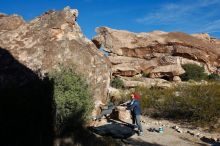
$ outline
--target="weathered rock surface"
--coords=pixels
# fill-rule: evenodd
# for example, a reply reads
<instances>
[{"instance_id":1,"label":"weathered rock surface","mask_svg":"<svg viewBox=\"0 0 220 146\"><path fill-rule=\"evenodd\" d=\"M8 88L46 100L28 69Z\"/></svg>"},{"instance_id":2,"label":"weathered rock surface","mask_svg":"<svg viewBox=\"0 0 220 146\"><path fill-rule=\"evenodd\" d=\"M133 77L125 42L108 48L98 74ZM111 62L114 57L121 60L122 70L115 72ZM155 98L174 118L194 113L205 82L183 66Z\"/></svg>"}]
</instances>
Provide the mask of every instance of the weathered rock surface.
<instances>
[{"instance_id":1,"label":"weathered rock surface","mask_svg":"<svg viewBox=\"0 0 220 146\"><path fill-rule=\"evenodd\" d=\"M22 19L23 18L17 15L14 15L8 16L4 14L1 14L0 12L0 24L1 32L12 30L16 29L20 26L24 24L26 22Z\"/></svg>"},{"instance_id":2,"label":"weathered rock surface","mask_svg":"<svg viewBox=\"0 0 220 146\"><path fill-rule=\"evenodd\" d=\"M8 51L15 59L35 72L38 72L38 74L44 75L49 72L53 71L54 69L58 69L62 66L69 66L76 65L76 67L79 72L84 74L92 88L91 90L94 94L94 98L98 100L104 99L107 95L107 92L110 80L110 64L108 60L101 51L99 51L93 43L84 36L79 27L76 21L78 15L78 11L67 7L62 11L49 11L39 17L27 23L25 23L21 17L16 15L8 16L0 13L0 48ZM4 86L1 82L0 86Z\"/></svg>"},{"instance_id":3,"label":"weathered rock surface","mask_svg":"<svg viewBox=\"0 0 220 146\"><path fill-rule=\"evenodd\" d=\"M128 110L127 111L126 106L116 106L116 110L115 113L117 113L117 117L115 117L121 121L129 123L132 123L132 119L130 110Z\"/></svg>"},{"instance_id":4,"label":"weathered rock surface","mask_svg":"<svg viewBox=\"0 0 220 146\"><path fill-rule=\"evenodd\" d=\"M193 36L178 32L166 32L156 31L148 33L134 33L127 31L121 30L117 30L106 27L98 27L97 30L98 35L93 38L93 42L95 43L97 47L101 47L103 45L105 51L109 52L109 58L113 65L113 75L129 76L130 77L144 72L149 73L151 77L156 77L160 78L165 76L169 76L172 81L174 76L178 76L184 73L184 71L181 66L182 64L191 63L200 65L205 67L206 72L209 73L218 72L218 68L220 67L220 41L214 38L210 37L206 35L193 35Z\"/></svg>"},{"instance_id":5,"label":"weathered rock surface","mask_svg":"<svg viewBox=\"0 0 220 146\"><path fill-rule=\"evenodd\" d=\"M220 40L216 39L218 38L212 37L208 34L206 33L202 33L200 34L193 34L191 35L202 40L207 41L214 44L220 44Z\"/></svg>"},{"instance_id":6,"label":"weathered rock surface","mask_svg":"<svg viewBox=\"0 0 220 146\"><path fill-rule=\"evenodd\" d=\"M123 79L124 87L129 88L131 88L139 86L147 87L148 88L155 87L168 88L172 86L171 82L166 81L168 80L153 78L155 79L149 78L144 78L132 79L128 77L121 77L122 81Z\"/></svg>"}]
</instances>

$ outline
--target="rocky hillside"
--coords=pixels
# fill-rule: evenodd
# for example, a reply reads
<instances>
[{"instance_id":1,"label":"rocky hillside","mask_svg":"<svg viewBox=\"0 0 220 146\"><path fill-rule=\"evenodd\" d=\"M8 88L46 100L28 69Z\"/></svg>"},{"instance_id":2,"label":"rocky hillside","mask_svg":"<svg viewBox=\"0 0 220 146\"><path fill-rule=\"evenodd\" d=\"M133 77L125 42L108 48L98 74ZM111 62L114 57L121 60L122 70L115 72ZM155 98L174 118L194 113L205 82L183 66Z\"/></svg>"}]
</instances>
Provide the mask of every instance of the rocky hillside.
<instances>
[{"instance_id":1,"label":"rocky hillside","mask_svg":"<svg viewBox=\"0 0 220 146\"><path fill-rule=\"evenodd\" d=\"M206 34L202 34L190 35L184 33L178 32L169 32L156 31L148 33L134 33L127 31L121 30L117 30L106 27L97 28L97 36L93 37L93 41L98 48L104 45L104 50L109 53L109 58L113 66L112 69L113 75L118 75L127 77L131 77L140 74L149 74L149 77L154 78L168 78L169 80L180 81L179 75L183 74L185 72L181 65L190 63L199 65L204 66L207 73L219 73L220 61L220 41Z\"/></svg>"},{"instance_id":2,"label":"rocky hillside","mask_svg":"<svg viewBox=\"0 0 220 146\"><path fill-rule=\"evenodd\" d=\"M25 22L20 16L14 15L9 16L4 14L0 14L0 48L7 51L19 62L42 76L62 66L69 66L76 65L79 71L86 76L94 92L94 98L98 100L106 98L111 74L127 77L132 77L136 75L146 74L152 78L164 78L175 81L180 81L179 75L185 72L181 65L189 63L204 66L207 73L220 73L220 40L209 36L208 34L199 34L189 35L178 32L169 32L156 31L148 33L134 33L122 30L116 30L105 27L101 27L97 29L97 35L91 41L84 36L79 27L76 21L79 12L66 7L63 11L49 11L29 22ZM0 84L2 87L15 78L18 83L25 80L26 77L14 74L9 78L5 79L3 74L4 68L2 68ZM102 52L98 50L103 44L105 51L110 52L107 59ZM0 65L7 66L3 60ZM127 82L128 86L133 86L132 83ZM165 81L155 79L160 83ZM4 57L4 51L0 54Z\"/></svg>"},{"instance_id":3,"label":"rocky hillside","mask_svg":"<svg viewBox=\"0 0 220 146\"><path fill-rule=\"evenodd\" d=\"M110 63L103 53L97 49L95 45L88 39L82 33L79 26L76 21L78 14L77 10L67 7L62 11L49 11L29 22L25 22L20 16L14 15L7 16L9 15L0 14L0 46L1 50L0 59L1 66L2 66L0 74L0 88L3 88L6 84L10 84L11 80L17 80L18 84L28 79L23 75L14 73L17 71L11 71L5 74L9 63L5 60L7 57L4 52L6 51L12 55L16 60L36 73L42 76L56 69L58 69L62 66L69 66L76 65L78 71L84 74L91 86L95 99L104 99L107 95L107 91L110 80Z\"/></svg>"}]
</instances>

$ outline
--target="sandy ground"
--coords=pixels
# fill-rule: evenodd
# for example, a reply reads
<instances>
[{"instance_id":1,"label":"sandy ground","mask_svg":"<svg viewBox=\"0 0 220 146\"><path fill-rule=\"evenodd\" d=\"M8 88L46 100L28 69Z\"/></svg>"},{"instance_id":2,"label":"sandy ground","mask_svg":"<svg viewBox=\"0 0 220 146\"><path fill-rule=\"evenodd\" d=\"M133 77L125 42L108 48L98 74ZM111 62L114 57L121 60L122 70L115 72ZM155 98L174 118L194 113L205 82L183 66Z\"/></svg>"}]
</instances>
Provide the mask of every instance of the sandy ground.
<instances>
[{"instance_id":1,"label":"sandy ground","mask_svg":"<svg viewBox=\"0 0 220 146\"><path fill-rule=\"evenodd\" d=\"M220 143L216 143L208 141L204 141L199 138L198 136L194 136L186 132L178 133L175 129L171 128L173 127L173 125L178 125L171 122L167 121L156 121L152 119L146 117L145 122L146 123L142 123L143 128L144 132L142 136L139 136L136 134L125 140L124 141L125 144L123 145L131 146L157 146L220 146ZM159 133L157 130L162 124L163 126L164 131L163 133ZM187 131L187 129L185 128L181 128L182 131ZM152 128L156 129L156 131L150 131L150 129L154 129ZM181 125L179 125L177 126L181 127ZM220 137L220 133L218 136Z\"/></svg>"},{"instance_id":2,"label":"sandy ground","mask_svg":"<svg viewBox=\"0 0 220 146\"><path fill-rule=\"evenodd\" d=\"M143 130L144 131L143 135L139 136L135 133L131 134L128 138L124 138L121 143L121 145L126 146L220 146L220 143L208 141L202 139L197 134L193 135L187 132L188 129L183 125L179 125L175 123L175 124L169 121L163 120L160 121L152 119L147 117L142 117L143 123L142 122ZM118 125L114 127L113 121L103 126L99 126L105 130L106 128L107 133L115 133L123 135L124 132L125 136L127 131L128 134L130 129L126 130L126 128L122 126L122 128ZM182 132L176 132L178 131L172 127L175 126L179 126ZM163 133L159 133L158 131L159 127L163 127L164 131ZM216 137L220 137L220 133L218 134L218 133L213 135ZM197 129L193 129L194 132L197 133ZM153 131L149 129L151 129L156 129ZM199 133L203 134L201 131ZM112 134L107 134L110 135Z\"/></svg>"},{"instance_id":3,"label":"sandy ground","mask_svg":"<svg viewBox=\"0 0 220 146\"><path fill-rule=\"evenodd\" d=\"M165 146L206 146L211 145L204 142L197 138L184 133L179 133L174 130L174 129L164 127L164 133L152 132L148 131L147 128L152 127L157 127L155 128L159 127L155 125L151 125L149 126L144 126L144 133L141 137L136 134L126 140L125 143L127 142L127 145L138 145L142 146L146 145Z\"/></svg>"}]
</instances>

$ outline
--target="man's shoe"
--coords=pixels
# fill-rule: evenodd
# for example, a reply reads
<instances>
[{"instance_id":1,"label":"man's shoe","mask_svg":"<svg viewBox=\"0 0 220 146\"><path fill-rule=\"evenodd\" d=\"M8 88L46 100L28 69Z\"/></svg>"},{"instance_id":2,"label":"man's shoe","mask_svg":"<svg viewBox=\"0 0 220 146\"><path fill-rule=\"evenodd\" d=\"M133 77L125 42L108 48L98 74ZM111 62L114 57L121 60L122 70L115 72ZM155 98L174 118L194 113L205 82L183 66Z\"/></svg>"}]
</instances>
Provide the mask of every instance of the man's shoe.
<instances>
[{"instance_id":1,"label":"man's shoe","mask_svg":"<svg viewBox=\"0 0 220 146\"><path fill-rule=\"evenodd\" d=\"M138 127L138 126L134 124L131 125L133 129L139 128Z\"/></svg>"}]
</instances>

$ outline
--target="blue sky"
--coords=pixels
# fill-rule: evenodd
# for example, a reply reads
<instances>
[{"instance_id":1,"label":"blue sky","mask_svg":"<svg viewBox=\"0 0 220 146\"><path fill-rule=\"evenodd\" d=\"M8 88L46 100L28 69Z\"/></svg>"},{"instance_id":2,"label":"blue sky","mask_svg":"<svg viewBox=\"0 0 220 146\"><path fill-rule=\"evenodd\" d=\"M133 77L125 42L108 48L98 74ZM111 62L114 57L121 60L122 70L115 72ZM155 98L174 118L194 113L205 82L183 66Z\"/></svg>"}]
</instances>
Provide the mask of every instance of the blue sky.
<instances>
[{"instance_id":1,"label":"blue sky","mask_svg":"<svg viewBox=\"0 0 220 146\"><path fill-rule=\"evenodd\" d=\"M46 11L53 9L55 10L59 10L63 9L67 5L71 7L79 10L79 15L78 22L81 28L84 33L88 38L92 38L95 34L95 28L101 26L107 26L112 28L119 29L128 30L134 32L148 32L156 30L167 31L167 32L174 31L179 31L191 34L194 33L200 33L205 32L220 39L220 0L1 0L0 9L0 13L13 14L15 13L23 16L26 21L28 21L40 15Z\"/></svg>"}]
</instances>

